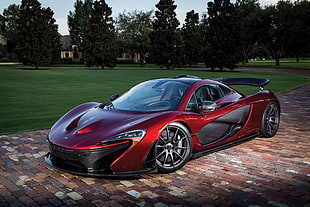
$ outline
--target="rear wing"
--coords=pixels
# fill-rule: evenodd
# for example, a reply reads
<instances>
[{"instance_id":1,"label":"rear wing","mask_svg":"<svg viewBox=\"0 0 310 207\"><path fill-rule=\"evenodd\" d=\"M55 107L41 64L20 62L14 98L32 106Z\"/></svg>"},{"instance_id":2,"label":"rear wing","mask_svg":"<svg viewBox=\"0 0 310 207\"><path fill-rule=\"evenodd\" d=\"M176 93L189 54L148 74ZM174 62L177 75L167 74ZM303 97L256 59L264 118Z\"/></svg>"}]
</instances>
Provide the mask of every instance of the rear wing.
<instances>
[{"instance_id":1,"label":"rear wing","mask_svg":"<svg viewBox=\"0 0 310 207\"><path fill-rule=\"evenodd\" d=\"M226 85L243 85L256 86L260 88L260 90L264 90L264 86L268 84L271 81L268 79L250 78L223 78L219 80L218 81Z\"/></svg>"}]
</instances>

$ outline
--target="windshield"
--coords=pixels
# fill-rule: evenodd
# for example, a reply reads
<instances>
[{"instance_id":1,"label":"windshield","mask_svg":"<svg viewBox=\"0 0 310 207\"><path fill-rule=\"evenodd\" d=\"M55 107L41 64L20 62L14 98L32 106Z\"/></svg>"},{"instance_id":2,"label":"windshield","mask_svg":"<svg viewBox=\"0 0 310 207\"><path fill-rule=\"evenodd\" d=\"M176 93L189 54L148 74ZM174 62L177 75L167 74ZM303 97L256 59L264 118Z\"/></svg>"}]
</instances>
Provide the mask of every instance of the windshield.
<instances>
[{"instance_id":1,"label":"windshield","mask_svg":"<svg viewBox=\"0 0 310 207\"><path fill-rule=\"evenodd\" d=\"M117 99L110 103L105 106L104 109L111 110L116 110L134 112L155 112L160 111L175 110L178 106L185 93L190 86L190 84L181 81L169 79L160 79L154 80L147 81L137 85L131 89L126 93Z\"/></svg>"}]
</instances>

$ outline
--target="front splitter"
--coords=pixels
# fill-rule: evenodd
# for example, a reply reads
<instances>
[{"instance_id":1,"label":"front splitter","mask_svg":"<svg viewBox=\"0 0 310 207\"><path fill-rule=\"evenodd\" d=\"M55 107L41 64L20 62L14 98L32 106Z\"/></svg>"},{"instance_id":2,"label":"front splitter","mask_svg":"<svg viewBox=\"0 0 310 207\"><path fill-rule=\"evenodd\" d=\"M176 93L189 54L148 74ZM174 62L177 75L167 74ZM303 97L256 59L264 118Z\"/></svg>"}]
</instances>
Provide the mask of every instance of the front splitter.
<instances>
[{"instance_id":1,"label":"front splitter","mask_svg":"<svg viewBox=\"0 0 310 207\"><path fill-rule=\"evenodd\" d=\"M148 168L143 170L135 171L114 172L112 172L104 170L103 171L97 170L93 172L88 171L76 170L67 169L59 166L53 162L53 155L52 157L51 153L47 153L45 157L45 159L46 163L56 169L73 174L78 175L90 177L126 177L135 176L143 174L152 173L156 173L156 169L152 168Z\"/></svg>"}]
</instances>

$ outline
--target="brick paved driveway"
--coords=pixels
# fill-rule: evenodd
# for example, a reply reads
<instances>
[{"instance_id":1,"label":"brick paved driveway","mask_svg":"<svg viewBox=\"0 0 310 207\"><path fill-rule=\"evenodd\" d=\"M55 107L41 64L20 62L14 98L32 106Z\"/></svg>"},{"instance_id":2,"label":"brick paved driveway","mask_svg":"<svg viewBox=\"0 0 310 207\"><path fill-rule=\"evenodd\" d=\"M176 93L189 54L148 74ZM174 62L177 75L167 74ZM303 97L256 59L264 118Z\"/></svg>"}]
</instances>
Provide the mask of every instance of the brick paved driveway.
<instances>
[{"instance_id":1,"label":"brick paved driveway","mask_svg":"<svg viewBox=\"0 0 310 207\"><path fill-rule=\"evenodd\" d=\"M46 139L47 130L20 133L0 136L0 206L43 206L47 207L60 206L152 206L160 207L167 206L236 206L257 207L261 206L280 207L292 207L305 206L310 207L310 132L309 128L310 120L310 84L298 89L278 95L282 104L281 122L279 132L275 137L268 139L258 138L249 142L190 161L180 170L174 173L166 174L154 174L144 175L122 179L100 179L76 176L53 169L44 162L44 156L48 150Z\"/></svg>"}]
</instances>

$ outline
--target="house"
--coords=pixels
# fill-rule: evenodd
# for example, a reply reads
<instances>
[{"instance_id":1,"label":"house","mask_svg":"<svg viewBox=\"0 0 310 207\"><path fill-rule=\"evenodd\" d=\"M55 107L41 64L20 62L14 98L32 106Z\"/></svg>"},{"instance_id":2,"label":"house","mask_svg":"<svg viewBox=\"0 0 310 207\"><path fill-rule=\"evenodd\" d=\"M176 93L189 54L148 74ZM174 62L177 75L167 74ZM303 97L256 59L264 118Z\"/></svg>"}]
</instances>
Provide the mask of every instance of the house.
<instances>
[{"instance_id":1,"label":"house","mask_svg":"<svg viewBox=\"0 0 310 207\"><path fill-rule=\"evenodd\" d=\"M130 60L136 63L140 62L141 61L141 57L140 53L132 53L134 54L128 53L122 53L121 56L122 59L125 59Z\"/></svg>"},{"instance_id":2,"label":"house","mask_svg":"<svg viewBox=\"0 0 310 207\"><path fill-rule=\"evenodd\" d=\"M70 35L63 35L65 36L61 36L61 38L60 38L62 46L61 51L61 58L65 58L80 59L82 55L82 53L78 51L78 46L76 45L72 45L71 43L71 39Z\"/></svg>"}]
</instances>

